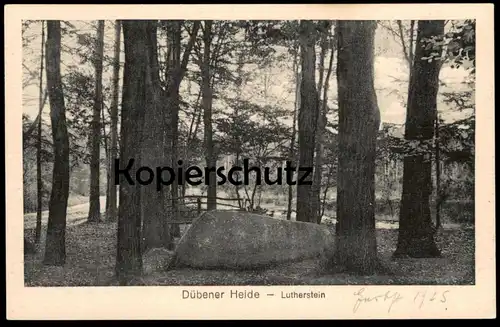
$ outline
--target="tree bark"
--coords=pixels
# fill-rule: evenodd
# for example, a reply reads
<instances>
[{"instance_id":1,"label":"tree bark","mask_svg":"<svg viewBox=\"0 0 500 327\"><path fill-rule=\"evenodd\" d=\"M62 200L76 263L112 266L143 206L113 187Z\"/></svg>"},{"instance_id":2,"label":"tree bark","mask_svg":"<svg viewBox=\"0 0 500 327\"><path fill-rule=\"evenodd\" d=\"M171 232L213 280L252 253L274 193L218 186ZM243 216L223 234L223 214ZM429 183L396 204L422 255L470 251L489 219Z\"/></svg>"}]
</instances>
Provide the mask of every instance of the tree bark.
<instances>
[{"instance_id":1,"label":"tree bark","mask_svg":"<svg viewBox=\"0 0 500 327\"><path fill-rule=\"evenodd\" d=\"M380 117L374 85L374 37L376 26L375 21L338 21L338 56L337 71L339 114L339 148L337 206L337 246L335 260L339 265L351 271L363 274L369 274L379 268L375 230L375 171L376 137L380 122Z\"/></svg>"},{"instance_id":2,"label":"tree bark","mask_svg":"<svg viewBox=\"0 0 500 327\"><path fill-rule=\"evenodd\" d=\"M117 221L117 194L116 185L114 179L115 173L115 168L114 163L117 158L118 152L118 113L119 91L120 56L121 40L121 24L118 19L115 23L115 38L113 64L112 91L112 101L110 110L111 126L110 131L111 135L110 140L110 167L109 167L111 179L109 182L109 199L106 216L107 220L111 222Z\"/></svg>"},{"instance_id":3,"label":"tree bark","mask_svg":"<svg viewBox=\"0 0 500 327\"><path fill-rule=\"evenodd\" d=\"M122 104L122 116L120 142L120 162L127 164L130 158L136 160L130 171L130 175L134 177L137 170L141 165L142 130L144 122L145 106L147 102L146 91L146 82L148 70L148 56L147 49L149 45L148 38L147 21L140 21L126 20L122 22L123 26L125 58ZM141 234L141 190L143 186L138 183L131 184L122 177L119 181L119 200L117 238L117 252L115 272L120 285L127 285L133 277L142 273Z\"/></svg>"},{"instance_id":4,"label":"tree bark","mask_svg":"<svg viewBox=\"0 0 500 327\"><path fill-rule=\"evenodd\" d=\"M49 212L46 241L44 264L51 265L64 265L66 257L65 241L66 219L67 207L69 191L69 142L65 112L65 106L60 69L61 47L61 32L60 21L47 21L46 64L47 85L48 89L50 105L51 127L52 131L54 158L52 188L49 206Z\"/></svg>"},{"instance_id":5,"label":"tree bark","mask_svg":"<svg viewBox=\"0 0 500 327\"><path fill-rule=\"evenodd\" d=\"M208 176L207 203L207 210L215 210L217 206L216 199L217 190L216 189L217 183L215 170L216 168L216 159L214 153L212 118L212 96L211 73L210 69L211 55L210 51L212 39L212 21L208 20L205 23L203 33L203 42L204 46L203 59L201 70L202 80L202 101L204 112L204 142L206 166L209 169L213 169L213 172L208 172Z\"/></svg>"},{"instance_id":6,"label":"tree bark","mask_svg":"<svg viewBox=\"0 0 500 327\"><path fill-rule=\"evenodd\" d=\"M166 157L165 148L165 131L168 125L165 124L165 115L169 115L167 121L172 118L167 111L168 105L164 102L169 99L160 86L159 69L157 58L157 21L147 21L146 32L144 36L146 39L145 58L147 63L145 81L146 110L142 127L143 135L141 152L142 158L142 166L150 167L154 171L156 167L163 167L165 164L164 158ZM170 217L168 210L167 198L164 192L169 192L169 188L165 185L161 190L157 190L156 181L148 185L144 185L140 188L143 195L141 204L144 222L143 229L144 251L151 248L173 248L168 221ZM171 150L170 146L167 150Z\"/></svg>"},{"instance_id":7,"label":"tree bark","mask_svg":"<svg viewBox=\"0 0 500 327\"><path fill-rule=\"evenodd\" d=\"M101 112L103 103L102 92L103 59L104 39L104 21L100 20L98 23L96 44L95 65L95 71L96 75L95 84L95 92L93 110L93 116L91 126L91 151L90 174L90 191L89 202L90 202L88 218L88 222L100 222L100 142L101 132L100 128L101 118Z\"/></svg>"},{"instance_id":8,"label":"tree bark","mask_svg":"<svg viewBox=\"0 0 500 327\"><path fill-rule=\"evenodd\" d=\"M45 24L42 20L41 51L40 71L39 80L39 113L37 137L37 190L37 211L35 233L35 243L39 244L41 236L43 195L43 190L42 169L41 165L42 139L42 113L44 104L43 85L44 54L45 40Z\"/></svg>"},{"instance_id":9,"label":"tree bark","mask_svg":"<svg viewBox=\"0 0 500 327\"><path fill-rule=\"evenodd\" d=\"M299 167L304 167L313 168L316 128L318 112L318 96L315 83L315 27L312 21L304 20L300 22L300 35L299 35L301 51L301 67L302 74L300 95L301 93L301 102L299 111L298 124L299 162ZM308 174L304 181L311 184L297 185L297 221L311 222L315 222L317 213L315 212L312 188L312 175ZM302 179L305 173L299 169L298 180Z\"/></svg>"},{"instance_id":10,"label":"tree bark","mask_svg":"<svg viewBox=\"0 0 500 327\"><path fill-rule=\"evenodd\" d=\"M300 106L300 88L301 74L299 69L298 56L301 54L297 53L294 56L294 60L293 65L294 65L295 89L295 96L293 116L292 127L292 133L290 141L289 155L289 159L292 163L296 161L295 141L297 132L297 112ZM292 207L293 197L293 185L288 185L288 193L287 212L286 219L291 220ZM297 46L297 52L300 50Z\"/></svg>"},{"instance_id":11,"label":"tree bark","mask_svg":"<svg viewBox=\"0 0 500 327\"><path fill-rule=\"evenodd\" d=\"M432 190L432 179L431 175L432 167L431 155L427 153L408 154L404 159L403 188L399 221L399 233L397 249L394 254L395 257L407 256L412 257L440 257L440 252L435 243L433 236L433 232L429 201ZM439 86L439 80L440 60L432 59L430 63L427 58L434 52L441 54L441 49L426 48L422 42L431 38L442 36L444 32L444 21L427 21L423 20L418 22L415 56L410 77L410 82L405 130L405 139L409 141L425 142L431 141L434 135L434 123L437 107L436 99Z\"/></svg>"}]
</instances>

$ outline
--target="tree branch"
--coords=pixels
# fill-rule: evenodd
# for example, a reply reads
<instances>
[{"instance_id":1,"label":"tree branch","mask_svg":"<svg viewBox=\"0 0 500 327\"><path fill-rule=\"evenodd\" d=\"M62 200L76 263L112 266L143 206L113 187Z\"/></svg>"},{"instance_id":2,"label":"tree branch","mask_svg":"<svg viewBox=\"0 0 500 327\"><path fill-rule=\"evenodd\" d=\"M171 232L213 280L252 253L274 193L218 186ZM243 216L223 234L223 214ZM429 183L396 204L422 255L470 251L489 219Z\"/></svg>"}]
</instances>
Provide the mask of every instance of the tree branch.
<instances>
[{"instance_id":1,"label":"tree branch","mask_svg":"<svg viewBox=\"0 0 500 327\"><path fill-rule=\"evenodd\" d=\"M37 125L39 120L41 117L40 113L39 113L26 132L23 132L23 138L26 138L30 136ZM47 90L46 88L44 95L41 105L41 107L42 109L45 105L48 94Z\"/></svg>"},{"instance_id":2,"label":"tree branch","mask_svg":"<svg viewBox=\"0 0 500 327\"><path fill-rule=\"evenodd\" d=\"M189 56L196 40L196 37L201 24L200 23L199 21L195 21L193 27L192 33L190 34L190 38L187 45L182 57L181 64L179 68L179 70L176 75L178 81L182 80L186 71L187 63L188 65Z\"/></svg>"},{"instance_id":3,"label":"tree branch","mask_svg":"<svg viewBox=\"0 0 500 327\"><path fill-rule=\"evenodd\" d=\"M406 43L404 38L404 34L403 30L402 21L400 20L396 20L397 23L399 31L399 35L403 49L403 53L406 60L410 68L411 66L411 60L409 56L409 54L407 50Z\"/></svg>"}]
</instances>

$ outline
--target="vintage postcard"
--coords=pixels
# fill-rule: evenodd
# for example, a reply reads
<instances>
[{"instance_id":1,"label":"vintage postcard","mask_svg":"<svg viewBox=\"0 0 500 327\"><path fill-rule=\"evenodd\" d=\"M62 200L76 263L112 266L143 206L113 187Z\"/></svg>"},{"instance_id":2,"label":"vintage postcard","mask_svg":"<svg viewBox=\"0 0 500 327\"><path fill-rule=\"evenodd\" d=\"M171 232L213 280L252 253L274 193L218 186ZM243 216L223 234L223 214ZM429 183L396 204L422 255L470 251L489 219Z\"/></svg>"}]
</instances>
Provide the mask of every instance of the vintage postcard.
<instances>
[{"instance_id":1,"label":"vintage postcard","mask_svg":"<svg viewBox=\"0 0 500 327\"><path fill-rule=\"evenodd\" d=\"M4 6L5 20L7 318L15 320L172 319L289 319L496 318L495 268L494 77L493 4L214 5L39 5Z\"/></svg>"}]
</instances>

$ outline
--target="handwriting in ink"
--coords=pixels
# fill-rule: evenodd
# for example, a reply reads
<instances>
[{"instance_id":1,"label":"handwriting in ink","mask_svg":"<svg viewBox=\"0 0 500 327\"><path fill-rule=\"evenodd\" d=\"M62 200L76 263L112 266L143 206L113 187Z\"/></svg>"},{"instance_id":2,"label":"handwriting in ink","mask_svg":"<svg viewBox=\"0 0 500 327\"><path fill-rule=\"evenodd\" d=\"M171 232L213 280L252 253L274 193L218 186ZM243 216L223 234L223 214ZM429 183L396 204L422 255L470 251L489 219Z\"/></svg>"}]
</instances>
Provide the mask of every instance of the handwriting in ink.
<instances>
[{"instance_id":1,"label":"handwriting in ink","mask_svg":"<svg viewBox=\"0 0 500 327\"><path fill-rule=\"evenodd\" d=\"M382 294L368 297L363 294L365 292L365 288L362 288L353 294L357 297L353 310L354 314L358 310L362 303L377 302L389 302L388 313L390 312L394 304L404 298L399 294L401 293L388 291Z\"/></svg>"},{"instance_id":2,"label":"handwriting in ink","mask_svg":"<svg viewBox=\"0 0 500 327\"><path fill-rule=\"evenodd\" d=\"M447 300L446 295L449 291L448 289L440 294L440 292L431 292L427 293L427 291L419 292L418 291L414 298L414 303L418 303L419 307L419 309L422 308L425 302L433 302L446 303Z\"/></svg>"}]
</instances>

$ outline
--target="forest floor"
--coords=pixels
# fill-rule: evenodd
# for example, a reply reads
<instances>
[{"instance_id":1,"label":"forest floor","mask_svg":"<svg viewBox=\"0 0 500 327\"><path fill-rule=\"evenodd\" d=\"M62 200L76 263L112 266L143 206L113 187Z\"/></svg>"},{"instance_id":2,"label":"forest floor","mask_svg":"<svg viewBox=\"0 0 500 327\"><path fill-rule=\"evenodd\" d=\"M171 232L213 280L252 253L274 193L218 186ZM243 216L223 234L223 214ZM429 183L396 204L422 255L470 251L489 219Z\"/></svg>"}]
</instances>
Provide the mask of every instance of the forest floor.
<instances>
[{"instance_id":1,"label":"forest floor","mask_svg":"<svg viewBox=\"0 0 500 327\"><path fill-rule=\"evenodd\" d=\"M474 284L474 229L470 227L445 224L443 229L436 234L436 241L442 252L442 257L433 259L402 259L392 260L391 256L395 249L397 240L397 228L377 228L377 237L379 257L392 274L357 276L344 273L333 273L322 270L317 260L310 260L280 265L270 269L258 271L235 271L180 269L169 271L154 271L138 279L137 285L368 285L372 284L385 285L393 284L404 285L416 284L433 285L461 285ZM85 222L87 213L81 205L69 207L66 240L67 261L64 267L49 267L42 264L46 223L44 219L41 243L36 254L24 256L24 264L25 286L105 286L114 285L114 267L116 251L116 224L110 223L89 224ZM25 235L31 239L33 234L32 223L33 217L25 217L26 226Z\"/></svg>"}]
</instances>

